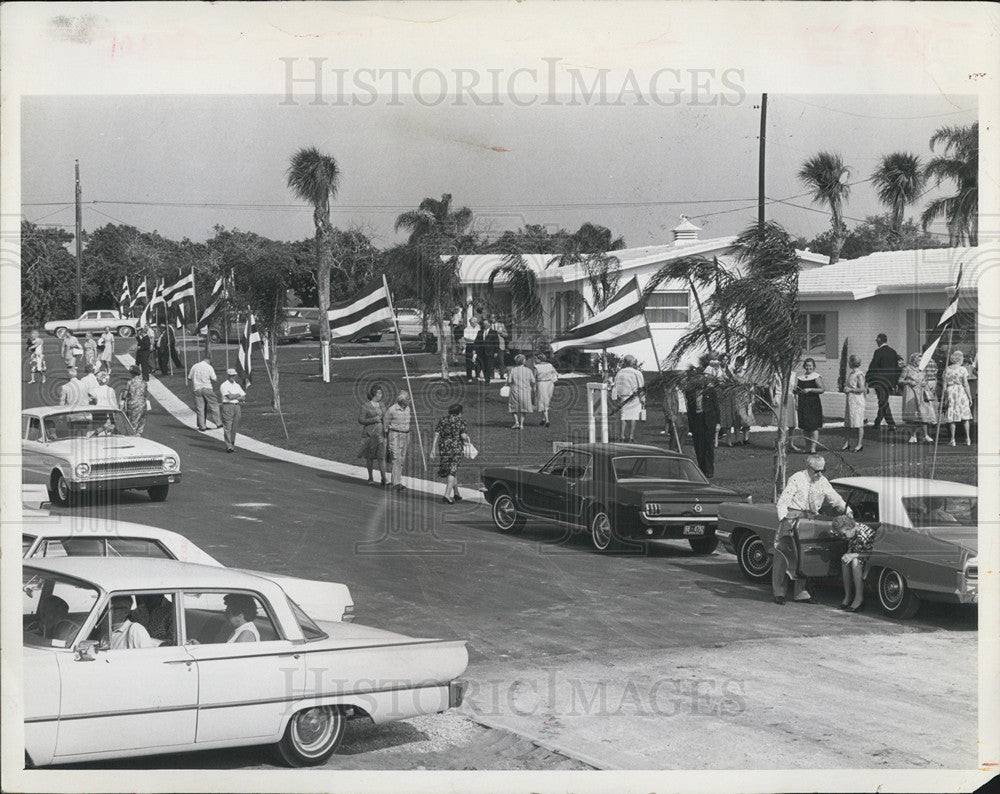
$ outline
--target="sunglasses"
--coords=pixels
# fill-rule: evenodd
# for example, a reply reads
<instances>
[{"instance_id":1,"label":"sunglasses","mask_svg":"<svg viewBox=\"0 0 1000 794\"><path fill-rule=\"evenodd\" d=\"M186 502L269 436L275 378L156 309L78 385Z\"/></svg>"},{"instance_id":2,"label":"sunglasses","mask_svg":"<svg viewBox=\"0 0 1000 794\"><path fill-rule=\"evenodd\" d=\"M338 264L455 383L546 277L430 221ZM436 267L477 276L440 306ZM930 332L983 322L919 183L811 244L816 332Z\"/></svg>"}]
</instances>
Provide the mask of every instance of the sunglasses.
<instances>
[{"instance_id":1,"label":"sunglasses","mask_svg":"<svg viewBox=\"0 0 1000 794\"><path fill-rule=\"evenodd\" d=\"M821 469L810 469L811 472L815 474L822 474L825 472L825 468Z\"/></svg>"}]
</instances>

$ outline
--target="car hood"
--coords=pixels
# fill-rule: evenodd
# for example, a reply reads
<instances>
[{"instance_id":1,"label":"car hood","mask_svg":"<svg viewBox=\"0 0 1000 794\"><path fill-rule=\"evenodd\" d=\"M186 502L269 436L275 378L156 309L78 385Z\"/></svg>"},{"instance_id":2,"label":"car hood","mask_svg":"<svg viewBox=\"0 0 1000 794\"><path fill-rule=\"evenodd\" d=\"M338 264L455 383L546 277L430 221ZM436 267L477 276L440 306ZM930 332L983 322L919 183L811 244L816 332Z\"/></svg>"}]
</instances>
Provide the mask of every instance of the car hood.
<instances>
[{"instance_id":1,"label":"car hood","mask_svg":"<svg viewBox=\"0 0 1000 794\"><path fill-rule=\"evenodd\" d=\"M178 457L172 449L154 441L137 436L112 436L102 437L66 439L45 444L46 449L56 454L97 459L105 457L134 457L160 455L171 455Z\"/></svg>"},{"instance_id":2,"label":"car hood","mask_svg":"<svg viewBox=\"0 0 1000 794\"><path fill-rule=\"evenodd\" d=\"M929 536L937 540L955 544L963 548L972 555L978 555L978 540L976 527L954 526L942 526L928 527L921 529Z\"/></svg>"}]
</instances>

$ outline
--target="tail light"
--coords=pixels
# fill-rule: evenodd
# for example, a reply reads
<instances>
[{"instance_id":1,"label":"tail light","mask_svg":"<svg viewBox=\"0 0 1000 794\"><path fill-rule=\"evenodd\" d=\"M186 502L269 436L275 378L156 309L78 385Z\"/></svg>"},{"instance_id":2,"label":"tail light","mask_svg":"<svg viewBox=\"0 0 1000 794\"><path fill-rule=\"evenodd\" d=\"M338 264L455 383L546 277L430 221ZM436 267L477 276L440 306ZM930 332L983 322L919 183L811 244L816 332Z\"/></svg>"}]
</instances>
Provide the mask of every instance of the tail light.
<instances>
[{"instance_id":1,"label":"tail light","mask_svg":"<svg viewBox=\"0 0 1000 794\"><path fill-rule=\"evenodd\" d=\"M354 622L355 618L354 606L353 604L347 605L344 609L341 620L343 622Z\"/></svg>"},{"instance_id":2,"label":"tail light","mask_svg":"<svg viewBox=\"0 0 1000 794\"><path fill-rule=\"evenodd\" d=\"M462 681L451 681L449 684L449 708L457 708L462 704L467 686L467 683Z\"/></svg>"}]
</instances>

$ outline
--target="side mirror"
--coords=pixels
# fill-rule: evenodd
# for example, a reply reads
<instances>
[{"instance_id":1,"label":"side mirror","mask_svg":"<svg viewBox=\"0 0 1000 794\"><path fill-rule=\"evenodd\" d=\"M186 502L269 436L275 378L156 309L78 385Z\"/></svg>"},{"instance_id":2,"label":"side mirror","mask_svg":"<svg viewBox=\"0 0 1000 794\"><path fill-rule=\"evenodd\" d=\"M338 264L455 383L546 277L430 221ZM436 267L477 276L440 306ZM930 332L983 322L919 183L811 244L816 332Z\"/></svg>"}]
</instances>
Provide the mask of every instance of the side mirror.
<instances>
[{"instance_id":1,"label":"side mirror","mask_svg":"<svg viewBox=\"0 0 1000 794\"><path fill-rule=\"evenodd\" d=\"M99 647L97 643L92 641L81 641L74 647L76 661L94 661L97 657Z\"/></svg>"}]
</instances>

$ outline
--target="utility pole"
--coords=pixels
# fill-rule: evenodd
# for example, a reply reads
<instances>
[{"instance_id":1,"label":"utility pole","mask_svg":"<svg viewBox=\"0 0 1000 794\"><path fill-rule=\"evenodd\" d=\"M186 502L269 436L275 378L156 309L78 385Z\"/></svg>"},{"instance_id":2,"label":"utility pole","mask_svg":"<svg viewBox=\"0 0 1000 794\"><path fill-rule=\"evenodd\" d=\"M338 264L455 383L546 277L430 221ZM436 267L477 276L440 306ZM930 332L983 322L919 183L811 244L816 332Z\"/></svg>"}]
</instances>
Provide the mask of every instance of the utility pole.
<instances>
[{"instance_id":1,"label":"utility pole","mask_svg":"<svg viewBox=\"0 0 1000 794\"><path fill-rule=\"evenodd\" d=\"M765 218L765 153L766 131L767 99L767 94L763 92L762 96L760 120L759 146L758 185L758 229L759 233L763 233Z\"/></svg>"},{"instance_id":2,"label":"utility pole","mask_svg":"<svg viewBox=\"0 0 1000 794\"><path fill-rule=\"evenodd\" d=\"M81 204L82 196L79 161L75 160L75 227L76 249L76 309L77 317L82 316L82 239L82 208Z\"/></svg>"}]
</instances>

